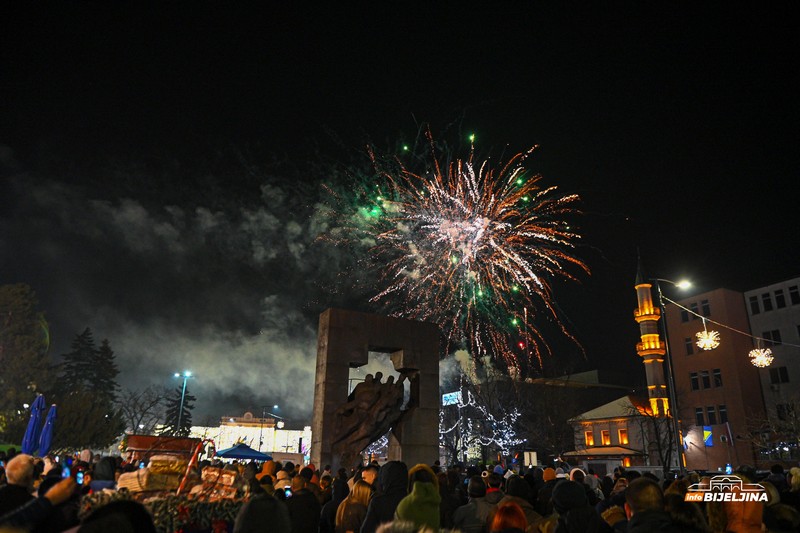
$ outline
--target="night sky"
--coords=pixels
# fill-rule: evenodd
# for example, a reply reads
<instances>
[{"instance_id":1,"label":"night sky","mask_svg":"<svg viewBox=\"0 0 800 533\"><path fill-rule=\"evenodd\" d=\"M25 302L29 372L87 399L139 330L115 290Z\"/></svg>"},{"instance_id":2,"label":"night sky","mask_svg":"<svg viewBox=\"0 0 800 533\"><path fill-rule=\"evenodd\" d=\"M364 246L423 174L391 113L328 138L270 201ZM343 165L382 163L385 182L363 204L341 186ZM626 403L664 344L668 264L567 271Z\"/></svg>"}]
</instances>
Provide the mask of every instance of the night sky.
<instances>
[{"instance_id":1,"label":"night sky","mask_svg":"<svg viewBox=\"0 0 800 533\"><path fill-rule=\"evenodd\" d=\"M334 167L352 160L368 139L380 146L415 138L424 123L466 157L468 134L476 133L476 149L497 159L539 145L527 166L560 192L580 194L584 215L575 221L584 237L576 252L593 271L577 283L556 282L554 294L572 332L586 348L587 360L564 354L564 367L642 371L634 349L639 336L633 315L637 250L649 275L672 279L691 278L700 292L722 287L743 291L800 275L796 208L798 93L795 71L799 49L788 3L720 12L687 3L611 3L593 6L532 8L530 3L402 3L365 7L282 7L260 10L209 2L171 3L148 9L81 2L41 8L11 8L2 21L0 77L0 282L32 285L51 324L54 356L66 351L73 336L88 326L116 350L122 386L177 385L170 375L187 367L199 376L188 385L197 398L195 422L278 403L290 419L310 421L317 317L328 305L365 307L356 294L331 294L343 258L314 240L320 223L315 198Z\"/></svg>"}]
</instances>

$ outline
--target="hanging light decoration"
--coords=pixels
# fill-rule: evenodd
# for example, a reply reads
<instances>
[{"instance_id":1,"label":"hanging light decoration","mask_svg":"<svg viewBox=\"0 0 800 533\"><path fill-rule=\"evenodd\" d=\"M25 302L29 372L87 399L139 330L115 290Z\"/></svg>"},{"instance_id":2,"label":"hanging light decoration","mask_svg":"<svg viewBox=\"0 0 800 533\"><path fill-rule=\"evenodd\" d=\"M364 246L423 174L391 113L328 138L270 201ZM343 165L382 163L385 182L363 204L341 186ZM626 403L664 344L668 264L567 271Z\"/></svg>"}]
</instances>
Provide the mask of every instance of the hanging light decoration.
<instances>
[{"instance_id":1,"label":"hanging light decoration","mask_svg":"<svg viewBox=\"0 0 800 533\"><path fill-rule=\"evenodd\" d=\"M772 362L774 358L772 352L769 348L764 349L760 348L757 348L750 351L749 355L751 362L755 367L762 368L768 367Z\"/></svg>"},{"instance_id":2,"label":"hanging light decoration","mask_svg":"<svg viewBox=\"0 0 800 533\"><path fill-rule=\"evenodd\" d=\"M716 348L720 345L720 334L716 331L708 331L706 327L706 321L703 317L703 324L704 330L696 334L697 339L696 345L703 350L712 350Z\"/></svg>"},{"instance_id":3,"label":"hanging light decoration","mask_svg":"<svg viewBox=\"0 0 800 533\"><path fill-rule=\"evenodd\" d=\"M759 368L764 368L770 365L774 359L770 348L762 348L760 337L757 341L757 347L749 352L749 356L752 364Z\"/></svg>"}]
</instances>

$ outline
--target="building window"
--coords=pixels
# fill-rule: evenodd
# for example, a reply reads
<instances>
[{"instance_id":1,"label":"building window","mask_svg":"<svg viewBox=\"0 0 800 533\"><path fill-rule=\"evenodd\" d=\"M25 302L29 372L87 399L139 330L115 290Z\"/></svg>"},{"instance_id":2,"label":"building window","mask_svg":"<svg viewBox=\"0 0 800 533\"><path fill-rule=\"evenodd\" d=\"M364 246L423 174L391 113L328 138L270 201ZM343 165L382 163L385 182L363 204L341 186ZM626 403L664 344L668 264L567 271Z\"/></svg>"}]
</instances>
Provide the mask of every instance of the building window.
<instances>
[{"instance_id":1,"label":"building window","mask_svg":"<svg viewBox=\"0 0 800 533\"><path fill-rule=\"evenodd\" d=\"M585 431L585 444L587 447L594 446L594 441L593 432L592 430L589 430Z\"/></svg>"},{"instance_id":2,"label":"building window","mask_svg":"<svg viewBox=\"0 0 800 533\"><path fill-rule=\"evenodd\" d=\"M689 314L687 310L683 309L680 314L681 314L681 321L684 323L689 322Z\"/></svg>"},{"instance_id":3,"label":"building window","mask_svg":"<svg viewBox=\"0 0 800 533\"><path fill-rule=\"evenodd\" d=\"M703 389L707 389L711 388L711 382L709 372L706 370L700 372L700 375Z\"/></svg>"},{"instance_id":4,"label":"building window","mask_svg":"<svg viewBox=\"0 0 800 533\"><path fill-rule=\"evenodd\" d=\"M800 291L797 286L790 286L789 289L790 300L792 305L796 305L800 304Z\"/></svg>"},{"instance_id":5,"label":"building window","mask_svg":"<svg viewBox=\"0 0 800 533\"><path fill-rule=\"evenodd\" d=\"M703 316L708 318L711 314L709 301L707 300L702 300L701 303L701 311Z\"/></svg>"},{"instance_id":6,"label":"building window","mask_svg":"<svg viewBox=\"0 0 800 533\"><path fill-rule=\"evenodd\" d=\"M784 383L788 383L789 381L788 371L787 367L783 366L782 367L770 368L770 382L773 384Z\"/></svg>"},{"instance_id":7,"label":"building window","mask_svg":"<svg viewBox=\"0 0 800 533\"><path fill-rule=\"evenodd\" d=\"M696 372L692 372L691 374L690 372L691 389L694 391L699 390L699 384L698 373Z\"/></svg>"},{"instance_id":8,"label":"building window","mask_svg":"<svg viewBox=\"0 0 800 533\"><path fill-rule=\"evenodd\" d=\"M694 346L695 344L692 338L686 338L684 339L686 351L687 356L688 355L692 355L694 352Z\"/></svg>"},{"instance_id":9,"label":"building window","mask_svg":"<svg viewBox=\"0 0 800 533\"><path fill-rule=\"evenodd\" d=\"M698 319L699 312L698 311L698 306L696 302L692 302L689 306L692 313L692 320L694 320Z\"/></svg>"},{"instance_id":10,"label":"building window","mask_svg":"<svg viewBox=\"0 0 800 533\"><path fill-rule=\"evenodd\" d=\"M763 294L762 295L762 302L764 310L765 311L771 311L773 308L771 297L770 293L765 293Z\"/></svg>"},{"instance_id":11,"label":"building window","mask_svg":"<svg viewBox=\"0 0 800 533\"><path fill-rule=\"evenodd\" d=\"M773 330L769 331L762 332L762 336L766 341L766 346L773 346L782 344L782 340L780 330Z\"/></svg>"},{"instance_id":12,"label":"building window","mask_svg":"<svg viewBox=\"0 0 800 533\"><path fill-rule=\"evenodd\" d=\"M716 411L714 406L710 406L706 408L707 414L708 425L715 425L717 424L717 420Z\"/></svg>"},{"instance_id":13,"label":"building window","mask_svg":"<svg viewBox=\"0 0 800 533\"><path fill-rule=\"evenodd\" d=\"M602 445L607 446L611 444L610 436L610 432L607 430L603 430L601 431L601 435Z\"/></svg>"},{"instance_id":14,"label":"building window","mask_svg":"<svg viewBox=\"0 0 800 533\"><path fill-rule=\"evenodd\" d=\"M774 290L775 302L778 309L785 308L786 306L786 302L783 290L782 289Z\"/></svg>"},{"instance_id":15,"label":"building window","mask_svg":"<svg viewBox=\"0 0 800 533\"><path fill-rule=\"evenodd\" d=\"M618 429L619 444L624 445L630 444L629 443L628 437L628 433L627 429Z\"/></svg>"},{"instance_id":16,"label":"building window","mask_svg":"<svg viewBox=\"0 0 800 533\"><path fill-rule=\"evenodd\" d=\"M630 457L624 457L623 460L623 466L626 467L630 467L631 465L631 461Z\"/></svg>"},{"instance_id":17,"label":"building window","mask_svg":"<svg viewBox=\"0 0 800 533\"><path fill-rule=\"evenodd\" d=\"M723 384L722 379L721 373L721 369L714 369L712 373L713 375L713 382L715 387L722 387Z\"/></svg>"},{"instance_id":18,"label":"building window","mask_svg":"<svg viewBox=\"0 0 800 533\"><path fill-rule=\"evenodd\" d=\"M721 425L722 424L724 424L728 422L727 410L726 405L719 405L718 408L719 417Z\"/></svg>"},{"instance_id":19,"label":"building window","mask_svg":"<svg viewBox=\"0 0 800 533\"><path fill-rule=\"evenodd\" d=\"M749 298L751 313L752 315L756 315L760 313L760 308L757 296L752 296Z\"/></svg>"},{"instance_id":20,"label":"building window","mask_svg":"<svg viewBox=\"0 0 800 533\"><path fill-rule=\"evenodd\" d=\"M704 417L703 408L699 407L695 409L696 425L699 426L703 426L705 425L704 421Z\"/></svg>"}]
</instances>

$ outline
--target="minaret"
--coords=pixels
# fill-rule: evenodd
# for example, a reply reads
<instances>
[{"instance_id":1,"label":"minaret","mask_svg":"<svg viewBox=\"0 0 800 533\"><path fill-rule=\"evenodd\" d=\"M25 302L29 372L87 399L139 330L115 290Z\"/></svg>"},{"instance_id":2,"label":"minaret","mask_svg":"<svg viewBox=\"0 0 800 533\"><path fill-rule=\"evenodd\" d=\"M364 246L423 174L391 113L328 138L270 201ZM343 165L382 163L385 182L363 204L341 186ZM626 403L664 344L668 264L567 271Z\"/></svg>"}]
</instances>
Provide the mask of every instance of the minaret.
<instances>
[{"instance_id":1,"label":"minaret","mask_svg":"<svg viewBox=\"0 0 800 533\"><path fill-rule=\"evenodd\" d=\"M642 357L645 366L649 400L653 414L657 416L667 416L669 412L669 405L663 365L665 353L665 344L660 340L658 322L661 314L659 307L654 306L651 292L652 284L647 281L643 274L641 262L639 257L635 285L638 302L638 308L634 310L634 317L640 328L641 342L637 343L636 348L638 355Z\"/></svg>"}]
</instances>

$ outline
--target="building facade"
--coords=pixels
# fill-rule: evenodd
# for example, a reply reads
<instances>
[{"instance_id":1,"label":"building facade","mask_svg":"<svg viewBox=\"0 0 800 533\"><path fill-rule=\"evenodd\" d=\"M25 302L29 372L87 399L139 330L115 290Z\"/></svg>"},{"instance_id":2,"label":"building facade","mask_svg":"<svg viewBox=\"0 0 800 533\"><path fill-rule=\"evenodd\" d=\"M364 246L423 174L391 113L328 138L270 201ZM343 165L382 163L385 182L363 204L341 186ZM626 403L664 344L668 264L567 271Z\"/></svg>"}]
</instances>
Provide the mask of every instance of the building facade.
<instances>
[{"instance_id":1,"label":"building facade","mask_svg":"<svg viewBox=\"0 0 800 533\"><path fill-rule=\"evenodd\" d=\"M678 300L669 300L665 307L669 347L674 371L674 382L684 443L685 466L691 470L724 471L729 464L734 468L743 464L759 466L760 458L752 439L753 422L766 418L759 370L750 363L749 353L754 348L744 293L721 288ZM698 334L708 336L717 333L719 345L712 349L701 349L698 345Z\"/></svg>"},{"instance_id":2,"label":"building facade","mask_svg":"<svg viewBox=\"0 0 800 533\"><path fill-rule=\"evenodd\" d=\"M800 457L797 438L800 434L800 278L793 279L744 292L744 296L752 334L756 339L755 344L757 348L770 350L773 361L767 366L758 370L762 387L767 420L763 432L755 438L759 451L768 459L774 461L797 461Z\"/></svg>"}]
</instances>

